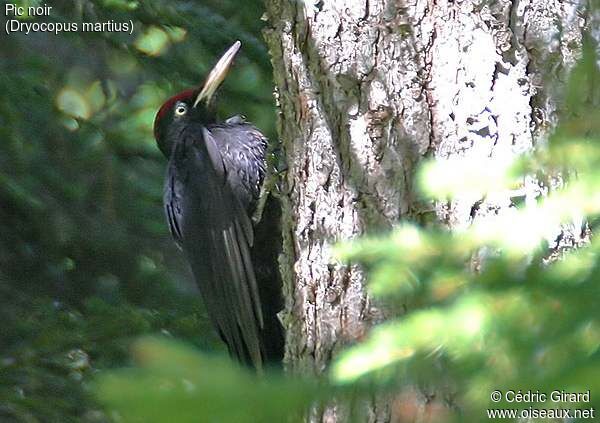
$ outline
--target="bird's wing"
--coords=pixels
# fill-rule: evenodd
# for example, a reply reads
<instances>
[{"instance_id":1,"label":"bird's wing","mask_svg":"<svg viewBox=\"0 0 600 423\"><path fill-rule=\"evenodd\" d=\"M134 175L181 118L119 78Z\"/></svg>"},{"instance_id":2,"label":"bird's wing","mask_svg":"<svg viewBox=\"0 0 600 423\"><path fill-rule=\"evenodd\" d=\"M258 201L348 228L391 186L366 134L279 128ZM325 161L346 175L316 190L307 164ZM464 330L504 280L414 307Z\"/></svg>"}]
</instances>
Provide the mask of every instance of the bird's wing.
<instances>
[{"instance_id":1,"label":"bird's wing","mask_svg":"<svg viewBox=\"0 0 600 423\"><path fill-rule=\"evenodd\" d=\"M233 118L229 118L225 125L215 125L208 128L217 144L226 168L235 170L227 174L229 183L235 190L236 196L250 214L255 210L266 170L266 163L265 159L267 146L267 139L259 130L249 123L235 123Z\"/></svg>"},{"instance_id":2,"label":"bird's wing","mask_svg":"<svg viewBox=\"0 0 600 423\"><path fill-rule=\"evenodd\" d=\"M182 247L188 258L210 316L230 350L241 361L261 368L262 360L260 336L263 320L261 305L250 253L250 247L253 241L253 231L250 218L234 194L227 181L227 172L219 151L209 131L202 128L202 140L188 144L184 160L172 157L167 177L165 196L165 207L170 228L176 240Z\"/></svg>"},{"instance_id":3,"label":"bird's wing","mask_svg":"<svg viewBox=\"0 0 600 423\"><path fill-rule=\"evenodd\" d=\"M174 166L170 165L168 171L165 183L163 199L165 213L170 232L177 246L181 249L182 247L182 230L181 232L182 216L181 201L183 193L183 185L181 180L177 176L177 170Z\"/></svg>"}]
</instances>

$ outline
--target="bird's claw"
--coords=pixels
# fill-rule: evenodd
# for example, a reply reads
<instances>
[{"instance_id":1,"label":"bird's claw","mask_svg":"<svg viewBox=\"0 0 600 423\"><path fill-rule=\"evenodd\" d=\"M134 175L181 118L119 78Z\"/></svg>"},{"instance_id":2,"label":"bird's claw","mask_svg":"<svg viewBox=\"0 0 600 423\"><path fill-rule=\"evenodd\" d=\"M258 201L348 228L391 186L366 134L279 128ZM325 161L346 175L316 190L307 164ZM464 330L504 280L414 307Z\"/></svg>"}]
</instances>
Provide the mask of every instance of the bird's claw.
<instances>
[{"instance_id":1,"label":"bird's claw","mask_svg":"<svg viewBox=\"0 0 600 423\"><path fill-rule=\"evenodd\" d=\"M235 115L225 120L225 123L228 124L241 124L246 122L246 116L242 115Z\"/></svg>"}]
</instances>

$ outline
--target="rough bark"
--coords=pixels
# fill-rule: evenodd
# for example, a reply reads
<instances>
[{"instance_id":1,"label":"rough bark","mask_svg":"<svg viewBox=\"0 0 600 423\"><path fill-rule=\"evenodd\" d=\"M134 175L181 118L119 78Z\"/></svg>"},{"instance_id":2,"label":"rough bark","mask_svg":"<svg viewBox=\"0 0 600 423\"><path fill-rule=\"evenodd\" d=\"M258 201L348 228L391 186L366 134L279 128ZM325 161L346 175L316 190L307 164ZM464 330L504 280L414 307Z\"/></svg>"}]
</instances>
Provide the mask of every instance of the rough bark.
<instances>
[{"instance_id":1,"label":"rough bark","mask_svg":"<svg viewBox=\"0 0 600 423\"><path fill-rule=\"evenodd\" d=\"M527 151L543 138L556 122L560 89L580 51L584 22L581 3L555 0L455 0L334 0L304 1L266 0L268 28L264 32L271 53L280 116L279 130L287 171L282 178L284 213L284 252L281 259L287 305L284 318L287 331L286 362L291 372L319 374L325 370L332 356L342 347L361 338L382 315L365 294L363 275L359 269L334 263L330 257L331 246L338 241L352 238L371 230L382 230L405 218L416 219L431 206L417 201L413 188L413 175L417 162L426 155L443 158L457 155L484 158ZM453 229L511 206L511 197L486 200L467 198L436 206L437 215ZM315 413L313 420L342 421L335 406ZM371 407L370 421L389 421L391 407ZM574 243L581 241L581 231L574 227L568 233ZM532 180L527 196L539 196L539 186Z\"/></svg>"}]
</instances>

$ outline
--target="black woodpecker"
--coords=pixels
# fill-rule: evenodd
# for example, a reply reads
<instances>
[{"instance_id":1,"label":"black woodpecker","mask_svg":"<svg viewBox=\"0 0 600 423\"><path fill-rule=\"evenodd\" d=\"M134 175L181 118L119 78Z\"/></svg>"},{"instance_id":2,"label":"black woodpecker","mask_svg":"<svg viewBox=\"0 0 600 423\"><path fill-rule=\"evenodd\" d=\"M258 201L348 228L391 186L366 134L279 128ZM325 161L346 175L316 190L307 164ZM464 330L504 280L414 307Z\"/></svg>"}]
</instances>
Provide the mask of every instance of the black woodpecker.
<instances>
[{"instance_id":1,"label":"black woodpecker","mask_svg":"<svg viewBox=\"0 0 600 423\"><path fill-rule=\"evenodd\" d=\"M221 58L209 74L202 88L187 90L167 100L157 113L154 124L154 133L158 147L168 161L164 193L164 206L170 232L190 264L211 321L233 357L242 363L260 370L266 365L280 363L283 357L284 339L283 329L276 315L282 309L281 282L277 264L278 248L282 243L278 226L280 209L277 199L268 193L259 224L255 222L266 171L267 139L258 129L239 115L218 123L214 109L213 96L225 77L241 44L238 40Z\"/></svg>"}]
</instances>

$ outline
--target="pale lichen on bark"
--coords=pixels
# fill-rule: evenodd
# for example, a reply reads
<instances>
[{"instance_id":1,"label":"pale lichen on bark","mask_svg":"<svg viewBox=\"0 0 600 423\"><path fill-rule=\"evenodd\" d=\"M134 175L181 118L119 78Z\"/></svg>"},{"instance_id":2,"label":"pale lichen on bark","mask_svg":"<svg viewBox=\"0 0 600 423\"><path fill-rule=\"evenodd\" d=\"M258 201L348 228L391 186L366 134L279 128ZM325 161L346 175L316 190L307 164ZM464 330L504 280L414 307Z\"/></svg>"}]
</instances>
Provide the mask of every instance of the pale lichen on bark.
<instances>
[{"instance_id":1,"label":"pale lichen on bark","mask_svg":"<svg viewBox=\"0 0 600 423\"><path fill-rule=\"evenodd\" d=\"M287 331L286 360L290 371L322 373L338 349L363 337L370 326L382 318L382 313L368 300L361 269L339 265L330 258L332 244L364 234L367 230L388 228L402 219L416 217L428 206L417 200L413 185L414 166L427 154L440 159L456 156L481 160L526 152L543 139L556 123L559 93L581 48L583 21L580 2L553 0L368 0L304 1L266 0L267 27L265 35L272 57L279 107L279 133L288 169L282 181L284 210L284 251L281 262L287 303L284 319ZM512 206L510 196L495 199L463 198L437 207L438 216L452 228L461 228ZM389 419L386 407L370 415L373 421ZM326 421L334 421L336 412L328 409L320 416ZM532 183L528 196L541 195Z\"/></svg>"}]
</instances>

